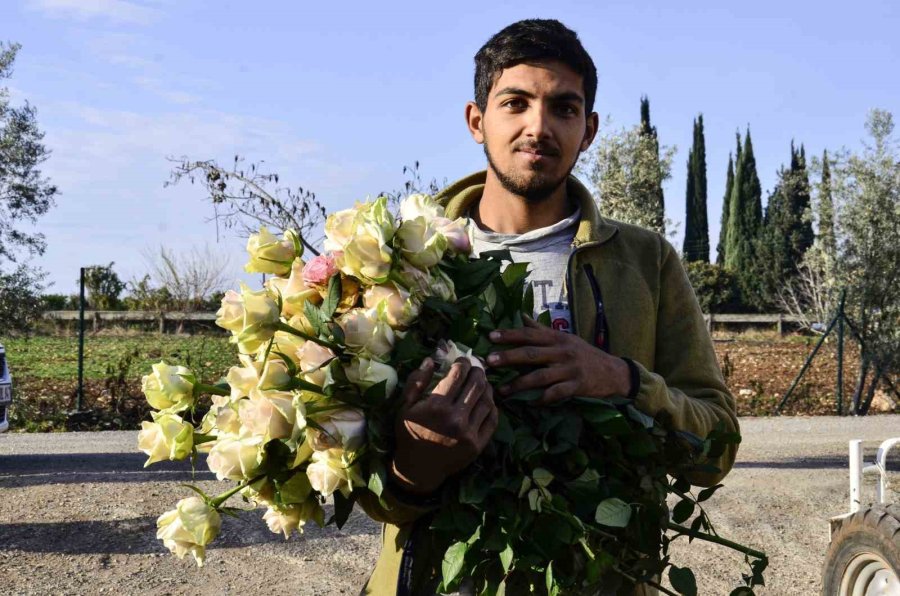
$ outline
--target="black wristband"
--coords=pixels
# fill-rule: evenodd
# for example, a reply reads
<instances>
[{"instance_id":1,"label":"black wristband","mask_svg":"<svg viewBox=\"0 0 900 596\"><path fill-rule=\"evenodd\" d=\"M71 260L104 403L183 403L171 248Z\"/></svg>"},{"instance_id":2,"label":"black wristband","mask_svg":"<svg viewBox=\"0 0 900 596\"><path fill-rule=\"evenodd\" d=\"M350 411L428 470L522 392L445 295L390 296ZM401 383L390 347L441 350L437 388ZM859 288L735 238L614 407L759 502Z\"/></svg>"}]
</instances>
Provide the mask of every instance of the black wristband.
<instances>
[{"instance_id":1,"label":"black wristband","mask_svg":"<svg viewBox=\"0 0 900 596\"><path fill-rule=\"evenodd\" d=\"M392 472L389 469L386 474L386 483L392 496L403 505L426 508L434 507L440 504L440 491L438 490L430 494L424 494L413 493L407 490L399 484Z\"/></svg>"},{"instance_id":2,"label":"black wristband","mask_svg":"<svg viewBox=\"0 0 900 596\"><path fill-rule=\"evenodd\" d=\"M632 359L625 357L620 358L627 364L629 370L630 386L628 394L625 396L629 399L635 399L640 389L640 372L635 362Z\"/></svg>"}]
</instances>

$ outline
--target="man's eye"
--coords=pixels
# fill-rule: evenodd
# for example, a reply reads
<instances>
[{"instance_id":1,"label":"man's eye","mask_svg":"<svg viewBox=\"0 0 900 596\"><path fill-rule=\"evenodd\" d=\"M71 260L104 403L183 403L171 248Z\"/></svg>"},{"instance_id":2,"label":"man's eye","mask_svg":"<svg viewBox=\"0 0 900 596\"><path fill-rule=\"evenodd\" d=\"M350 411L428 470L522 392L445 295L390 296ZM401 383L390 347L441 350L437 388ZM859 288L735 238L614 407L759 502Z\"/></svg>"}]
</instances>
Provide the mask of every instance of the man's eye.
<instances>
[{"instance_id":1,"label":"man's eye","mask_svg":"<svg viewBox=\"0 0 900 596\"><path fill-rule=\"evenodd\" d=\"M506 107L517 109L524 108L526 104L523 100L519 99L510 100L503 105Z\"/></svg>"},{"instance_id":2,"label":"man's eye","mask_svg":"<svg viewBox=\"0 0 900 596\"><path fill-rule=\"evenodd\" d=\"M569 116L577 115L578 111L576 107L571 105L563 105L558 108L558 110L561 114Z\"/></svg>"}]
</instances>

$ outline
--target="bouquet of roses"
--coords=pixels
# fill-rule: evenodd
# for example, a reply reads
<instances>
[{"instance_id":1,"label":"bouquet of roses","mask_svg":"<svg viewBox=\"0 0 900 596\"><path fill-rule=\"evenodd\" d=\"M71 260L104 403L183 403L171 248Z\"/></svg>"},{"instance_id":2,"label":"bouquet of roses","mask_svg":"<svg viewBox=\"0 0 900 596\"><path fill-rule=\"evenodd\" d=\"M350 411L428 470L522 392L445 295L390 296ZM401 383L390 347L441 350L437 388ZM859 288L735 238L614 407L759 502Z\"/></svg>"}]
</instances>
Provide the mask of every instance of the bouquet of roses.
<instances>
[{"instance_id":1,"label":"bouquet of roses","mask_svg":"<svg viewBox=\"0 0 900 596\"><path fill-rule=\"evenodd\" d=\"M157 536L179 558L191 553L200 566L221 525L220 513L235 514L226 500L239 493L247 502L268 508L264 518L271 530L288 536L309 521L342 525L362 493L382 498L393 448L394 423L402 404L401 390L409 374L428 356L438 363L438 378L462 355L479 366L488 353L500 349L488 336L497 329L522 327L534 306L525 263L511 263L508 253L492 252L470 259L471 235L466 219L449 220L431 196L411 195L393 215L383 197L328 216L324 253L304 262L301 239L289 229L280 239L263 228L249 239L247 271L271 274L263 289L226 292L216 323L231 331L241 365L232 367L222 383L204 386L187 368L160 363L143 380L143 390L155 412L139 434L139 448L150 456L146 464L208 453L207 466L220 479L238 483L215 498L201 493L184 499L157 520ZM666 568L673 588L684 594L697 593L692 570L673 566L667 554L670 541L682 535L714 541L743 552L752 569L735 593L752 595L752 585L761 584L766 555L716 536L702 505L719 486L692 494L685 476L740 437L720 431L703 440L688 437L637 411L628 400L575 398L555 407L534 407L539 391L524 391L501 400L497 431L487 449L469 468L445 482L440 491L441 507L428 518L431 541L443 555L439 591L455 591L463 578L472 578L479 594L545 590L548 594L577 593L646 581L656 584ZM520 367L500 367L487 372L493 386L503 386L527 371ZM202 395L212 396L207 414L195 421ZM679 498L670 515L665 499L670 494ZM325 522L325 504L333 499L333 516Z\"/></svg>"}]
</instances>

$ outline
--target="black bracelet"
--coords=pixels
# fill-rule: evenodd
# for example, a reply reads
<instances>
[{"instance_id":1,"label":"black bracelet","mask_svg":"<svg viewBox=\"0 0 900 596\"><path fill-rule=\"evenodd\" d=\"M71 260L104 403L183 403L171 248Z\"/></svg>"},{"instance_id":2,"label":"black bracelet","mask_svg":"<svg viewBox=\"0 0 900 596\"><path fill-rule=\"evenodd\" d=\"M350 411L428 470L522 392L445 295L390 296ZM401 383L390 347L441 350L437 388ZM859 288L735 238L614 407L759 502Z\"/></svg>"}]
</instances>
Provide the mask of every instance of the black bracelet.
<instances>
[{"instance_id":1,"label":"black bracelet","mask_svg":"<svg viewBox=\"0 0 900 596\"><path fill-rule=\"evenodd\" d=\"M627 364L629 370L630 386L628 394L625 396L629 399L635 399L640 389L640 372L635 362L632 359L625 357L620 358Z\"/></svg>"}]
</instances>

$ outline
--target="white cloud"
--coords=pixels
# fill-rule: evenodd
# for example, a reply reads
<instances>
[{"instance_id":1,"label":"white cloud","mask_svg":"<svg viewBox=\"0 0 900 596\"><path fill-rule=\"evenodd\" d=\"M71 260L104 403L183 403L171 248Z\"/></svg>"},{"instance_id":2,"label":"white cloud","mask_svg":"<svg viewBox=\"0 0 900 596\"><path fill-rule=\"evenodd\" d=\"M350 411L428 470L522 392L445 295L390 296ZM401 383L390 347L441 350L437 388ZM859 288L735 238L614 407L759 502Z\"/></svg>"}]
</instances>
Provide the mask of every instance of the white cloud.
<instances>
[{"instance_id":1,"label":"white cloud","mask_svg":"<svg viewBox=\"0 0 900 596\"><path fill-rule=\"evenodd\" d=\"M146 25L151 23L159 18L160 14L158 10L132 2L124 0L30 0L27 6L51 18L69 18L81 21L86 21L97 18L106 19L113 22Z\"/></svg>"},{"instance_id":2,"label":"white cloud","mask_svg":"<svg viewBox=\"0 0 900 596\"><path fill-rule=\"evenodd\" d=\"M136 84L140 87L171 103L184 105L197 102L200 98L197 95L174 89L167 88L162 80L158 78L149 76L140 76L133 79Z\"/></svg>"}]
</instances>

